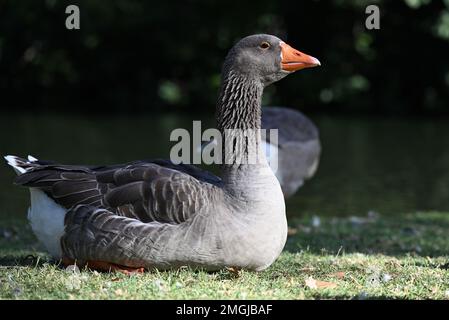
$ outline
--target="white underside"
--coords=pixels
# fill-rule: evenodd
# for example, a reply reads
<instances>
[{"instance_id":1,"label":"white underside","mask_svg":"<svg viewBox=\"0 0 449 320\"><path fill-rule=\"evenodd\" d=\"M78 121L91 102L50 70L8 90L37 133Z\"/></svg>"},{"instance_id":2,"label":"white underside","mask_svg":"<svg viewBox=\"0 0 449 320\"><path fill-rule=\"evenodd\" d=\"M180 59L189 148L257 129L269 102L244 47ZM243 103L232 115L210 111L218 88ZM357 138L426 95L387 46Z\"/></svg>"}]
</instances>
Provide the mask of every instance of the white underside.
<instances>
[{"instance_id":1,"label":"white underside","mask_svg":"<svg viewBox=\"0 0 449 320\"><path fill-rule=\"evenodd\" d=\"M34 188L30 188L31 204L30 208L28 210L28 219L34 233L38 239L45 247L49 254L56 258L60 258L62 254L60 240L64 232L64 220L67 210L48 197L43 191Z\"/></svg>"},{"instance_id":2,"label":"white underside","mask_svg":"<svg viewBox=\"0 0 449 320\"><path fill-rule=\"evenodd\" d=\"M45 247L49 254L55 258L59 258L62 256L62 252L60 242L61 238L64 233L64 221L67 210L59 205L42 191L36 188L30 188L31 205L28 210L28 219L32 229L37 238ZM27 172L25 160L12 155L9 155L4 157L10 166L12 166L18 175ZM27 162L29 164L38 160L34 157L29 155Z\"/></svg>"},{"instance_id":3,"label":"white underside","mask_svg":"<svg viewBox=\"0 0 449 320\"><path fill-rule=\"evenodd\" d=\"M276 176L281 184L282 184L282 176L279 171L280 171L278 166L279 160L279 155L278 148L277 146L262 140L261 145L262 150L264 151L269 165L273 172Z\"/></svg>"},{"instance_id":4,"label":"white underside","mask_svg":"<svg viewBox=\"0 0 449 320\"><path fill-rule=\"evenodd\" d=\"M316 158L316 159L313 163L309 169L308 174L308 176L306 177L310 178L316 173L319 163L319 158Z\"/></svg>"}]
</instances>

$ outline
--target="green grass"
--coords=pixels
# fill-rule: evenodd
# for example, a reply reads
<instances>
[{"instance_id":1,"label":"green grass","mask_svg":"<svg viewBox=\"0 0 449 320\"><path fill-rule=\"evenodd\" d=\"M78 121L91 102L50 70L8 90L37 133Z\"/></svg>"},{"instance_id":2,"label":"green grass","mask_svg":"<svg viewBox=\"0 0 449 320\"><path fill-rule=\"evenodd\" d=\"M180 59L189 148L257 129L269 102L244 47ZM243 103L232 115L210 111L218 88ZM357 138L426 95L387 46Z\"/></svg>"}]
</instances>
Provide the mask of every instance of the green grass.
<instances>
[{"instance_id":1,"label":"green grass","mask_svg":"<svg viewBox=\"0 0 449 320\"><path fill-rule=\"evenodd\" d=\"M298 231L289 237L285 250L277 261L267 270L259 273L242 271L237 275L224 270L214 273L185 269L163 272L149 272L142 275L129 276L115 273L110 274L84 270L79 273L68 271L51 262L38 246L28 227L18 223L10 223L0 229L0 298L5 299L378 299L388 298L411 299L449 299L449 213L425 212L393 217L335 218L324 218L313 226L312 217L289 221L290 226Z\"/></svg>"}]
</instances>

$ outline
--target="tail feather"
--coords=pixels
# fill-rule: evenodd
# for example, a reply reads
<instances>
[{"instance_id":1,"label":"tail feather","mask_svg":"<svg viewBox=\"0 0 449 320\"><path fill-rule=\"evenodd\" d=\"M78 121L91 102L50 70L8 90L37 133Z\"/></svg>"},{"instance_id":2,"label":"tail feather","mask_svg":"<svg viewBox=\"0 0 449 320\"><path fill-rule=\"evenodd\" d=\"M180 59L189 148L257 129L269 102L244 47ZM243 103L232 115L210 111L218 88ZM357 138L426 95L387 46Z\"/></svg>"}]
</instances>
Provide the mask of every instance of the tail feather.
<instances>
[{"instance_id":1,"label":"tail feather","mask_svg":"<svg viewBox=\"0 0 449 320\"><path fill-rule=\"evenodd\" d=\"M25 173L37 165L32 163L38 160L32 156L28 156L28 160L26 159L11 155L8 155L3 158L7 161L7 162L16 172L18 175Z\"/></svg>"},{"instance_id":2,"label":"tail feather","mask_svg":"<svg viewBox=\"0 0 449 320\"><path fill-rule=\"evenodd\" d=\"M33 162L39 161L38 160L38 159L30 155L28 155L28 161Z\"/></svg>"}]
</instances>

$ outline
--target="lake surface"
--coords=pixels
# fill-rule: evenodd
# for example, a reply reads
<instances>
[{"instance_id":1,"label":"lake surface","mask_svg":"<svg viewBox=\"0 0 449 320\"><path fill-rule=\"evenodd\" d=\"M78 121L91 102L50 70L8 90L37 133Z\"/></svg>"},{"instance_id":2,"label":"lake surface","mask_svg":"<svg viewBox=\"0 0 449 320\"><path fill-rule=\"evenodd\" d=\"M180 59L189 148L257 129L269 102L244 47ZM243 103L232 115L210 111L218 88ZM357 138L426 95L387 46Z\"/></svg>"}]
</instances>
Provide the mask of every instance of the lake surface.
<instances>
[{"instance_id":1,"label":"lake surface","mask_svg":"<svg viewBox=\"0 0 449 320\"><path fill-rule=\"evenodd\" d=\"M312 118L320 129L323 151L320 165L314 178L306 183L295 196L287 201L288 216L313 215L341 216L364 215L374 210L382 215L392 215L425 210L449 211L449 119L390 119L375 117L354 118L321 116ZM215 125L211 117L167 115L162 116L116 117L43 115L25 116L0 114L0 155L13 154L23 156L30 154L42 159L51 159L62 163L81 164L109 164L126 162L138 159L159 158L168 158L170 149L174 143L169 141L170 132L176 128L192 129L192 120L203 120L203 130ZM2 163L0 167L0 220L25 220L29 198L27 189L11 185L15 174L10 167Z\"/></svg>"}]
</instances>

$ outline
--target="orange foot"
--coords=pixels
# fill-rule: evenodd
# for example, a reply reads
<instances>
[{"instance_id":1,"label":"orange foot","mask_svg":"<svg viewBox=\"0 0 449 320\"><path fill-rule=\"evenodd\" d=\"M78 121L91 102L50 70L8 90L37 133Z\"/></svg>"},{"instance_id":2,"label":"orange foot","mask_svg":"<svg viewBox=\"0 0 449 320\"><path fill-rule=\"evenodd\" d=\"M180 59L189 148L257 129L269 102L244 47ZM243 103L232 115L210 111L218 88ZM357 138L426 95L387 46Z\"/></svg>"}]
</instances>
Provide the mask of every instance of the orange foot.
<instances>
[{"instance_id":1,"label":"orange foot","mask_svg":"<svg viewBox=\"0 0 449 320\"><path fill-rule=\"evenodd\" d=\"M124 266L112 263L101 261L89 260L82 264L82 266L87 266L89 269L94 270L106 272L120 272L128 275L136 273L144 273L144 268L142 267L136 268ZM67 258L63 258L62 263L66 266L75 264L76 262L75 260Z\"/></svg>"}]
</instances>

